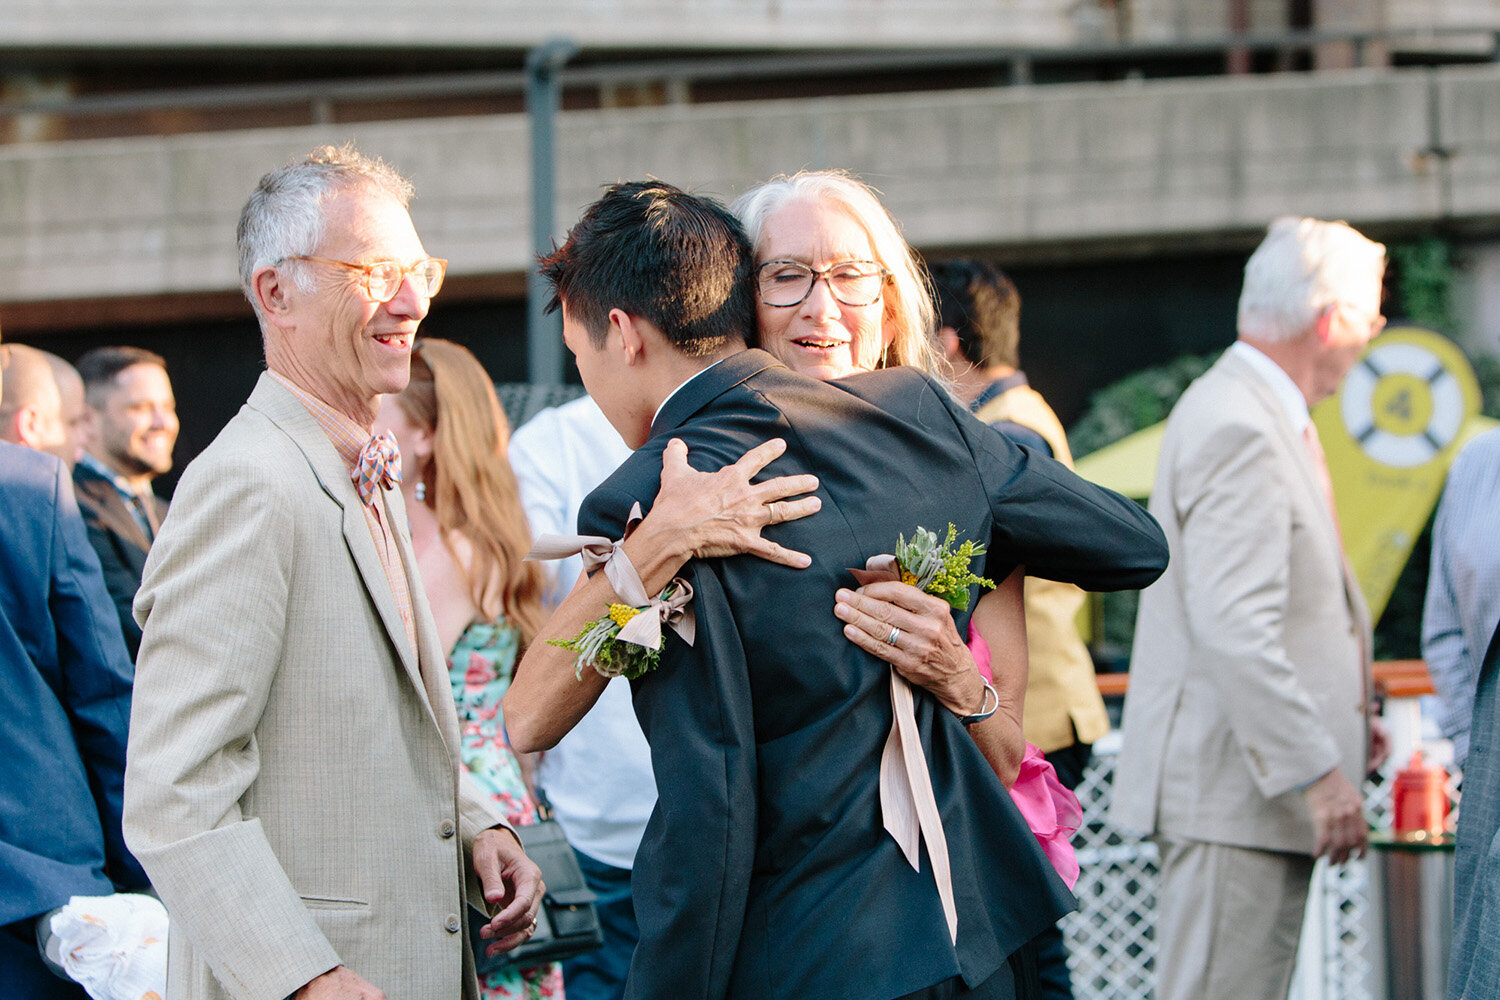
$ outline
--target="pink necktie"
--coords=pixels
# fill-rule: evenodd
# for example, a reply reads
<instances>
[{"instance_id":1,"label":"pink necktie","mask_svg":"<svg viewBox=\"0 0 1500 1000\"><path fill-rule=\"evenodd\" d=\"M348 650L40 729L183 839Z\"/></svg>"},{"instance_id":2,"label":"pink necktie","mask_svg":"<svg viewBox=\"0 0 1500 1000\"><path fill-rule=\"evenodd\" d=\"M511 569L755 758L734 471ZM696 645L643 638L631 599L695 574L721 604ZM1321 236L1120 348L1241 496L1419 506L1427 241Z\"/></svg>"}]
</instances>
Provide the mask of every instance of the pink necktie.
<instances>
[{"instance_id":1,"label":"pink necktie","mask_svg":"<svg viewBox=\"0 0 1500 1000\"><path fill-rule=\"evenodd\" d=\"M1336 534L1345 580L1346 591L1351 591L1358 588L1358 583L1344 546L1331 477L1316 426L1310 420L1303 434L1303 438L1313 464L1314 470L1324 494ZM1367 661L1369 657L1366 637L1362 632L1359 636L1362 660ZM1369 679L1367 673L1363 683L1368 694Z\"/></svg>"},{"instance_id":2,"label":"pink necktie","mask_svg":"<svg viewBox=\"0 0 1500 1000\"><path fill-rule=\"evenodd\" d=\"M373 504L377 489L396 487L401 481L401 466L399 450L395 438L389 430L370 439L361 450L357 464L350 474L362 502L368 506Z\"/></svg>"},{"instance_id":3,"label":"pink necktie","mask_svg":"<svg viewBox=\"0 0 1500 1000\"><path fill-rule=\"evenodd\" d=\"M1342 550L1343 545L1333 486L1325 455L1315 424L1310 420L1303 433L1303 439L1310 456L1316 477L1321 488Z\"/></svg>"}]
</instances>

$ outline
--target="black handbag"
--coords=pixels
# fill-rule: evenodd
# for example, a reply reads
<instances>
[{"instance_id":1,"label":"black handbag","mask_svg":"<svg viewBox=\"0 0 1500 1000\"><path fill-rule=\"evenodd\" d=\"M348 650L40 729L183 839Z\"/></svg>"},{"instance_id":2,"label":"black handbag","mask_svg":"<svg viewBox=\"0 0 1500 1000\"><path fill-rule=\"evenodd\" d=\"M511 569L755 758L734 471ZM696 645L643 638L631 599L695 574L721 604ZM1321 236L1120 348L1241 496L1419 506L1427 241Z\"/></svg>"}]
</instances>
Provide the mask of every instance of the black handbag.
<instances>
[{"instance_id":1,"label":"black handbag","mask_svg":"<svg viewBox=\"0 0 1500 1000\"><path fill-rule=\"evenodd\" d=\"M536 920L536 930L529 940L498 956L487 957L484 950L491 942L479 937L478 930L491 919L478 911L471 913L470 933L479 975L519 966L530 966L564 960L594 950L602 945L603 937L594 903L596 896L587 886L577 860L556 819L545 818L532 825L515 827L527 855L541 870L546 889Z\"/></svg>"}]
</instances>

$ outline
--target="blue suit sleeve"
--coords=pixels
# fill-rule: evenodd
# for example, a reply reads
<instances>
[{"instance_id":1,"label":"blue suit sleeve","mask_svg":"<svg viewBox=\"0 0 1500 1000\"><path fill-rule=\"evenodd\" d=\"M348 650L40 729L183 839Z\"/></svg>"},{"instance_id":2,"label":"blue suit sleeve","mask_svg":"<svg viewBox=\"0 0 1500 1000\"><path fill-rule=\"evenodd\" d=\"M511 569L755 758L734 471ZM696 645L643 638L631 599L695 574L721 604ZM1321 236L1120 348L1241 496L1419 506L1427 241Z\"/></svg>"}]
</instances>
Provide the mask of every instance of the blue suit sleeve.
<instances>
[{"instance_id":1,"label":"blue suit sleeve","mask_svg":"<svg viewBox=\"0 0 1500 1000\"><path fill-rule=\"evenodd\" d=\"M49 604L56 631L63 682L63 695L79 751L87 769L105 840L107 873L120 888L145 887L149 880L124 843L121 820L126 747L134 671L122 637L117 613L104 585L97 556L89 542L77 503L61 463L57 467L55 516L51 536L52 553Z\"/></svg>"},{"instance_id":2,"label":"blue suit sleeve","mask_svg":"<svg viewBox=\"0 0 1500 1000\"><path fill-rule=\"evenodd\" d=\"M690 648L673 633L667 634L659 668L632 683L636 713L649 742L659 798L637 854L632 881L634 906L641 933L626 986L626 1000L671 996L691 1000L718 1000L727 994L745 915L756 844L757 816L756 761L752 703L743 645L719 580L707 563L693 562L683 572L694 589L695 643ZM579 529L586 533L618 538L632 498L595 491L580 511Z\"/></svg>"}]
</instances>

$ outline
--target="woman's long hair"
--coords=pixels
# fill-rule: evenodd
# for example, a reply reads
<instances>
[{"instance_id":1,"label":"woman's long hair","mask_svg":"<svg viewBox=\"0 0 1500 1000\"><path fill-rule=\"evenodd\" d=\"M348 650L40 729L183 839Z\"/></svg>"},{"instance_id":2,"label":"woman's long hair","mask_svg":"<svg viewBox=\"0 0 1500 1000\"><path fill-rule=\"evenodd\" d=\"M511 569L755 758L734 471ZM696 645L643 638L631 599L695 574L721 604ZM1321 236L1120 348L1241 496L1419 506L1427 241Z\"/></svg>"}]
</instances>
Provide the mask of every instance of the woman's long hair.
<instances>
[{"instance_id":1,"label":"woman's long hair","mask_svg":"<svg viewBox=\"0 0 1500 1000\"><path fill-rule=\"evenodd\" d=\"M423 478L427 505L434 510L442 539L452 552L450 537L456 531L471 543L472 559L466 569L472 602L488 620L501 614L520 631L523 645L530 642L542 624L541 598L544 580L539 565L523 561L532 539L506 450L510 430L488 375L470 351L451 341L426 337L413 348L410 383L395 400L411 424L428 429L433 439L432 459L423 468L410 470Z\"/></svg>"}]
</instances>

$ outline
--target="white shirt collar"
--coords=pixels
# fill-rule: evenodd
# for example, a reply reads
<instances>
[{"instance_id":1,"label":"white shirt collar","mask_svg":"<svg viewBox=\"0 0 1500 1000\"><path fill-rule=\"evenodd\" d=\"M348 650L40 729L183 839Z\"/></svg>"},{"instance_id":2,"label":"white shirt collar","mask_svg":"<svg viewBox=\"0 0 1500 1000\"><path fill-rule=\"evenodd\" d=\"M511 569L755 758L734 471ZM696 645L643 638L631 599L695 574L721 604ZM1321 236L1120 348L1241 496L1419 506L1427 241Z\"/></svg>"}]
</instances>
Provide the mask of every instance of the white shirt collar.
<instances>
[{"instance_id":1,"label":"white shirt collar","mask_svg":"<svg viewBox=\"0 0 1500 1000\"><path fill-rule=\"evenodd\" d=\"M1303 433L1311 420L1305 397L1290 376L1274 361L1256 348L1242 340L1237 340L1229 349L1245 361L1266 383L1283 409L1293 428L1299 434Z\"/></svg>"},{"instance_id":2,"label":"white shirt collar","mask_svg":"<svg viewBox=\"0 0 1500 1000\"><path fill-rule=\"evenodd\" d=\"M655 423L657 418L670 400L688 384L710 370L726 359L722 358L717 361L695 373L672 390L656 410L651 422L652 427Z\"/></svg>"}]
</instances>

